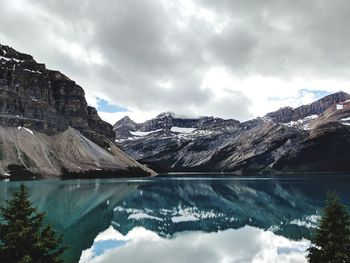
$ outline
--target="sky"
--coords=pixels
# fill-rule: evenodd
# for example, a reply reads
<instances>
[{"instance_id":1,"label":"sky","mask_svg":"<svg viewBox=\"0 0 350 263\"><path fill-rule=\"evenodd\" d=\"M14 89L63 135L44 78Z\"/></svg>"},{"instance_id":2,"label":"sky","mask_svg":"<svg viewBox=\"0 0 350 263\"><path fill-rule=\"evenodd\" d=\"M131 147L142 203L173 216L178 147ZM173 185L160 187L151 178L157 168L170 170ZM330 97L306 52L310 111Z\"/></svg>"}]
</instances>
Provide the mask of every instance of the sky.
<instances>
[{"instance_id":1,"label":"sky","mask_svg":"<svg viewBox=\"0 0 350 263\"><path fill-rule=\"evenodd\" d=\"M296 107L313 101L325 95L342 90L350 93L349 77L350 69L350 36L348 28L350 24L350 1L344 0L243 0L52 0L0 0L0 43L14 47L18 51L31 54L39 62L45 63L48 68L58 70L77 82L85 90L88 103L97 108L100 116L112 124L126 115L139 122L153 117L161 112L170 111L183 116L213 116L245 120L264 115L283 106Z\"/></svg>"}]
</instances>

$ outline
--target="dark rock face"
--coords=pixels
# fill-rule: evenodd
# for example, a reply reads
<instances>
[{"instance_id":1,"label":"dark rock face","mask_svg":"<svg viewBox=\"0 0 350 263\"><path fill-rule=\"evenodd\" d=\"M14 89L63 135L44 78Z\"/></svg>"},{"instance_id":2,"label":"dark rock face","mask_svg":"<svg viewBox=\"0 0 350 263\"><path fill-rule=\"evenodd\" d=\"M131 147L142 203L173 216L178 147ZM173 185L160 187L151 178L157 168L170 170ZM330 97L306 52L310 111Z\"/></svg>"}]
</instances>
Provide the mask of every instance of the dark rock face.
<instances>
[{"instance_id":1,"label":"dark rock face","mask_svg":"<svg viewBox=\"0 0 350 263\"><path fill-rule=\"evenodd\" d=\"M233 126L238 124L239 122L235 120L226 120L219 118L210 117L192 118L186 118L173 116L175 115L171 113L162 113L154 119L147 121L138 127L143 131L150 131L160 129L170 130L172 127L191 128L213 127L220 126Z\"/></svg>"},{"instance_id":2,"label":"dark rock face","mask_svg":"<svg viewBox=\"0 0 350 263\"><path fill-rule=\"evenodd\" d=\"M138 128L138 124L133 121L127 116L126 116L120 120L115 124L113 125L113 129L116 135L116 138L122 139L132 137L132 133L131 135L130 131L136 131Z\"/></svg>"},{"instance_id":3,"label":"dark rock face","mask_svg":"<svg viewBox=\"0 0 350 263\"><path fill-rule=\"evenodd\" d=\"M282 123L287 123L292 121L296 121L312 115L318 115L323 112L328 108L333 105L337 103L343 102L350 99L350 95L344 92L338 92L327 96L308 105L304 105L294 109L290 107L285 107L278 110L274 112L268 113L266 116L277 122Z\"/></svg>"},{"instance_id":4,"label":"dark rock face","mask_svg":"<svg viewBox=\"0 0 350 263\"><path fill-rule=\"evenodd\" d=\"M70 126L78 130L84 135L101 146L107 147L106 139L114 141L115 135L111 125L101 120L94 108L88 106L85 97L84 90L72 80L67 77L60 72L46 69L45 65L36 62L32 56L18 52L7 46L0 45L0 125L5 126L23 126L31 129L49 134L53 134L65 130Z\"/></svg>"},{"instance_id":5,"label":"dark rock face","mask_svg":"<svg viewBox=\"0 0 350 263\"><path fill-rule=\"evenodd\" d=\"M315 171L320 171L325 173L330 172L350 172L350 153L349 149L350 145L350 133L347 127L328 126L329 130L325 133L321 131L321 128L317 129L317 136L310 136L300 143L299 147L293 149L289 149L288 154L286 154L275 164L275 168L282 171L298 171L302 172Z\"/></svg>"},{"instance_id":6,"label":"dark rock face","mask_svg":"<svg viewBox=\"0 0 350 263\"><path fill-rule=\"evenodd\" d=\"M220 172L252 173L262 171L272 165L283 154L285 150L290 148L305 137L305 132L269 121L265 121L260 119L256 119L246 123L242 123L231 129L200 129L188 134L178 134L167 131L163 131L136 138L129 140L123 140L120 142L127 153L141 162L146 164L160 172L178 171L189 172L205 172L209 171Z\"/></svg>"},{"instance_id":7,"label":"dark rock face","mask_svg":"<svg viewBox=\"0 0 350 263\"><path fill-rule=\"evenodd\" d=\"M310 123L310 129L305 139L299 143L298 147L290 148L285 154L275 165L276 169L288 171L291 170L306 171L313 170L327 172L337 171L342 172L350 172L350 125L350 102L346 101L338 104L343 107L338 108L334 105L330 107L326 110Z\"/></svg>"}]
</instances>

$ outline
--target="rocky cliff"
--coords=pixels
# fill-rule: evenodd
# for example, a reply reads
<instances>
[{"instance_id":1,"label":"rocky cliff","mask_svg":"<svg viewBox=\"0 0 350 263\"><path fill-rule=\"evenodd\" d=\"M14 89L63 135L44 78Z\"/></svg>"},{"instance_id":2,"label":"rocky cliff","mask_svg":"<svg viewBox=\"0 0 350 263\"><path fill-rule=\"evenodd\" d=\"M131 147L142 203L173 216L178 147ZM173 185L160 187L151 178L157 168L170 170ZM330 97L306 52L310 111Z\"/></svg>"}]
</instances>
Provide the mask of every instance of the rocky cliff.
<instances>
[{"instance_id":1,"label":"rocky cliff","mask_svg":"<svg viewBox=\"0 0 350 263\"><path fill-rule=\"evenodd\" d=\"M78 130L87 137L99 145L105 147L109 146L105 139L113 141L115 137L112 126L100 119L95 109L87 105L84 90L72 80L60 72L46 69L45 65L36 62L32 56L18 52L7 46L0 45L0 124L4 126L24 126L48 134L54 134L65 130L70 126Z\"/></svg>"},{"instance_id":2,"label":"rocky cliff","mask_svg":"<svg viewBox=\"0 0 350 263\"><path fill-rule=\"evenodd\" d=\"M114 144L115 134L111 125L101 120L94 108L87 105L84 90L72 80L60 72L47 69L44 64L37 63L32 56L21 53L8 46L0 45L0 175L8 176L12 173L37 174L44 176L59 176L63 170L77 173L91 170L98 171L104 170L115 171L139 170L143 174L154 174L154 172L141 165L122 151Z\"/></svg>"}]
</instances>

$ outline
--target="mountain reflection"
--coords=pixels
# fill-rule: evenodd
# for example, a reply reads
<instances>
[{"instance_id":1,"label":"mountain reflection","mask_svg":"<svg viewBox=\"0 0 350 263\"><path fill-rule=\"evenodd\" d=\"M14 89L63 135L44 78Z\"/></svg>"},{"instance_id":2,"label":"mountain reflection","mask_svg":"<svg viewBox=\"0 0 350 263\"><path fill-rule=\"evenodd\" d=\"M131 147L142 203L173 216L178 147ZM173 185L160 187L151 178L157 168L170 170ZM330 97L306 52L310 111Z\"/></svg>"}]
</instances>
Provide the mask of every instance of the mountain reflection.
<instances>
[{"instance_id":1,"label":"mountain reflection","mask_svg":"<svg viewBox=\"0 0 350 263\"><path fill-rule=\"evenodd\" d=\"M47 211L48 221L53 224L56 230L64 235L64 243L70 247L65 254L65 259L69 262L77 262L83 250L90 247L93 243L94 238L102 231L108 228L111 223L113 216L113 208L130 192L139 186L137 182L126 182L114 180L69 180L65 181L53 180L31 181L25 182L31 195L31 199L38 208L43 211ZM11 192L19 188L19 182L2 182L0 185L0 201L9 197Z\"/></svg>"},{"instance_id":2,"label":"mountain reflection","mask_svg":"<svg viewBox=\"0 0 350 263\"><path fill-rule=\"evenodd\" d=\"M57 231L64 234L64 241L70 247L65 256L71 262L78 262L82 251L91 248L97 235L112 226L117 232L125 236L136 227L141 227L154 233L163 239L173 238L175 234L186 231L200 231L209 233L231 229L239 229L247 225L266 230L270 230L276 234L292 239L310 238L324 202L326 190L335 190L343 198L347 197L348 192L346 186L350 183L350 178L342 177L304 177L293 178L289 177L241 178L224 177L220 178L201 177L193 178L163 177L140 180L69 180L65 181L55 180L30 181L25 182L31 194L31 199L38 208L48 212L48 220L53 223ZM0 195L1 201L20 186L18 182L0 182Z\"/></svg>"},{"instance_id":3,"label":"mountain reflection","mask_svg":"<svg viewBox=\"0 0 350 263\"><path fill-rule=\"evenodd\" d=\"M142 226L163 236L169 237L178 232L199 230L209 232L233 228L237 229L245 225L249 225L272 230L287 237L297 239L310 236L309 228L315 226L315 219L319 213L320 201L305 196L292 182L288 183L277 180L259 180L255 181L227 180L219 180L171 181L151 182L146 185L142 185L133 191L114 208L113 226L121 233L125 235L136 226Z\"/></svg>"}]
</instances>

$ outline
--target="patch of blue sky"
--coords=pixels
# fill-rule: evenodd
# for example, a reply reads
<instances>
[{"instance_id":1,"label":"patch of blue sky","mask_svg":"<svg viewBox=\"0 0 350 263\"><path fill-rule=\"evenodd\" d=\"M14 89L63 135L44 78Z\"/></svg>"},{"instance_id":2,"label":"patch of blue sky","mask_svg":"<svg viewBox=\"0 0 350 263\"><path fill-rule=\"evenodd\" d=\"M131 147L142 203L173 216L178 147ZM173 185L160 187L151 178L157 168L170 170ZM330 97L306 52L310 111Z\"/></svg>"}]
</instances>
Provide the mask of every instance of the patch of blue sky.
<instances>
[{"instance_id":1,"label":"patch of blue sky","mask_svg":"<svg viewBox=\"0 0 350 263\"><path fill-rule=\"evenodd\" d=\"M298 253L302 253L306 251L308 247L307 245L304 246L302 245L298 246L292 247L277 247L277 253L278 255L289 254Z\"/></svg>"},{"instance_id":2,"label":"patch of blue sky","mask_svg":"<svg viewBox=\"0 0 350 263\"><path fill-rule=\"evenodd\" d=\"M97 101L97 111L102 112L107 112L111 113L118 112L126 112L129 110L126 108L122 107L118 105L111 104L107 101L103 99L98 98Z\"/></svg>"},{"instance_id":3,"label":"patch of blue sky","mask_svg":"<svg viewBox=\"0 0 350 263\"><path fill-rule=\"evenodd\" d=\"M93 244L93 252L94 256L98 256L103 254L104 253L108 250L117 248L122 246L126 244L128 242L124 240L104 240L102 241L98 241Z\"/></svg>"},{"instance_id":4,"label":"patch of blue sky","mask_svg":"<svg viewBox=\"0 0 350 263\"><path fill-rule=\"evenodd\" d=\"M305 88L298 91L298 93L297 98L301 98L301 97L305 96L306 93L310 93L314 94L316 100L317 100L330 94L333 93L325 90L310 90ZM268 99L271 101L278 101L285 98L271 96L270 95Z\"/></svg>"},{"instance_id":5,"label":"patch of blue sky","mask_svg":"<svg viewBox=\"0 0 350 263\"><path fill-rule=\"evenodd\" d=\"M299 95L301 95L304 93L302 92L313 93L315 95L316 99L319 99L328 95L334 92L330 92L325 90L314 90L302 89L299 91Z\"/></svg>"}]
</instances>

